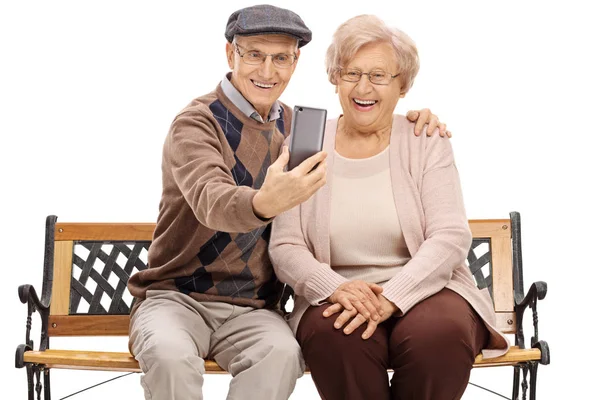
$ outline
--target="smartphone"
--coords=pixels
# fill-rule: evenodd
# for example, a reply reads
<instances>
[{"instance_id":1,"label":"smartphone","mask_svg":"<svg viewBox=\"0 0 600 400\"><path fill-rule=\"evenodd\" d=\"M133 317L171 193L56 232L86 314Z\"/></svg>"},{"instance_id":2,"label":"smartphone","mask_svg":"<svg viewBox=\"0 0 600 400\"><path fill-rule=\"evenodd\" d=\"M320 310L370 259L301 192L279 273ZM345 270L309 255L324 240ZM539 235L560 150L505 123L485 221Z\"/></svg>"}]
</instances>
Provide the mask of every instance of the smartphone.
<instances>
[{"instance_id":1,"label":"smartphone","mask_svg":"<svg viewBox=\"0 0 600 400\"><path fill-rule=\"evenodd\" d=\"M292 118L290 146L290 156L288 164L288 171L290 171L308 158L322 150L327 116L327 111L324 109L300 106L295 106Z\"/></svg>"}]
</instances>

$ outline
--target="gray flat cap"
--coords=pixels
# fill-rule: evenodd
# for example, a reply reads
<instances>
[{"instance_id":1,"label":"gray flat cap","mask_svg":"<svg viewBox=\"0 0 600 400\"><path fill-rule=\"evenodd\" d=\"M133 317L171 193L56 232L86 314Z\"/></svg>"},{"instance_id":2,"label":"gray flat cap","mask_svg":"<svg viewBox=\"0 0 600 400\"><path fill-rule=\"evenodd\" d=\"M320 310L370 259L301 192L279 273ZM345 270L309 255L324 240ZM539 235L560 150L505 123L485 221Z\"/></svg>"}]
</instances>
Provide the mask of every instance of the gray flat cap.
<instances>
[{"instance_id":1,"label":"gray flat cap","mask_svg":"<svg viewBox=\"0 0 600 400\"><path fill-rule=\"evenodd\" d=\"M299 39L299 48L310 42L312 38L312 33L297 14L289 10L280 8L270 5L257 5L238 10L231 14L227 23L225 34L226 39L231 43L235 35L247 36L269 34L281 34L290 36Z\"/></svg>"}]
</instances>

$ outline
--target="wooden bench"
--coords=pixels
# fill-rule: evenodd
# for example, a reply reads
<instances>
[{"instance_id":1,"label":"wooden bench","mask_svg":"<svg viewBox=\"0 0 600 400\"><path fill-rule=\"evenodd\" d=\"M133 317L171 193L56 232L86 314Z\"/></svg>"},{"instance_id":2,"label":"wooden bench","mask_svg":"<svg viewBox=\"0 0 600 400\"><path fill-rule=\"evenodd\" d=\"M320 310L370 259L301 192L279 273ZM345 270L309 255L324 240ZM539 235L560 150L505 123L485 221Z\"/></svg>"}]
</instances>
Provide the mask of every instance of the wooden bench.
<instances>
[{"instance_id":1,"label":"wooden bench","mask_svg":"<svg viewBox=\"0 0 600 400\"><path fill-rule=\"evenodd\" d=\"M40 398L43 388L45 400L50 400L50 368L120 371L141 371L137 362L128 352L105 352L50 349L49 338L60 336L124 336L128 334L129 314L133 299L127 290L126 284L130 274L147 267L147 253L155 225L151 223L57 223L57 216L48 216L46 223L45 253L41 299L31 285L21 285L18 290L20 299L27 307L27 319L25 344L19 345L16 352L16 368L26 367L29 399ZM524 295L520 235L520 215L514 211L508 219L470 220L470 227L474 237L467 261L479 288L487 288L494 302L497 324L503 333L515 335L515 344L505 356L484 360L478 355L473 367L514 366L513 399L517 399L521 390L524 399L529 390L531 400L535 400L537 371L538 364L549 364L550 358L548 344L538 339L537 301L545 297L547 289L545 282L535 282ZM523 330L523 314L528 307L533 310L533 333L530 347L526 347ZM40 345L36 351L31 338L31 317L36 310L41 318L41 332ZM206 360L206 373L226 373L214 361Z\"/></svg>"}]
</instances>

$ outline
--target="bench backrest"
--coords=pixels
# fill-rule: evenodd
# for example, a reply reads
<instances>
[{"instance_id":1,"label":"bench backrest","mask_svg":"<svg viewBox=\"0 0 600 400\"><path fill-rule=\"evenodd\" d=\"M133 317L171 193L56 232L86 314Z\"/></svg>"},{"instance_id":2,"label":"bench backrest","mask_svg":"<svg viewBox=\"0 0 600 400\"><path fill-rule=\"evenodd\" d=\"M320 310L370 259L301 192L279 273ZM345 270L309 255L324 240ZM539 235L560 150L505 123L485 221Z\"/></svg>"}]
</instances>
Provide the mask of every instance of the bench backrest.
<instances>
[{"instance_id":1,"label":"bench backrest","mask_svg":"<svg viewBox=\"0 0 600 400\"><path fill-rule=\"evenodd\" d=\"M128 334L129 314L133 299L126 286L128 278L137 271L147 268L147 255L155 225L151 223L57 223L56 216L48 216L46 226L46 246L42 298L51 299L48 332L49 336L95 336ZM505 333L515 333L514 295L523 295L522 281L519 213L513 212L510 219L470 220L469 224L474 238L467 260L479 289L488 289L494 303L498 327Z\"/></svg>"}]
</instances>

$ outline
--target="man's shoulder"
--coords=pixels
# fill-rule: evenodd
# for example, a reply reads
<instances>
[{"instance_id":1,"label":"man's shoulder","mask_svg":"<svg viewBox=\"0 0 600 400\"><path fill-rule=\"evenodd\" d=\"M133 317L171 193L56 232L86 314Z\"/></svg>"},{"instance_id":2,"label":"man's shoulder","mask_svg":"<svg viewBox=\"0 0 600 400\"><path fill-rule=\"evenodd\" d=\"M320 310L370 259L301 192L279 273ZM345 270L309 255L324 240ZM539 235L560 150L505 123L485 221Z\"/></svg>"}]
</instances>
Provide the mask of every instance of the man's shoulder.
<instances>
[{"instance_id":1,"label":"man's shoulder","mask_svg":"<svg viewBox=\"0 0 600 400\"><path fill-rule=\"evenodd\" d=\"M218 99L215 91L195 98L176 114L172 121L167 140L177 142L181 140L188 140L192 136L197 140L207 137L213 138L218 136L219 126L212 109L214 104Z\"/></svg>"},{"instance_id":2,"label":"man's shoulder","mask_svg":"<svg viewBox=\"0 0 600 400\"><path fill-rule=\"evenodd\" d=\"M198 97L194 99L189 103L176 115L175 119L176 119L183 115L188 114L201 116L202 115L210 116L212 113L210 106L218 100L216 90L206 94Z\"/></svg>"}]
</instances>

